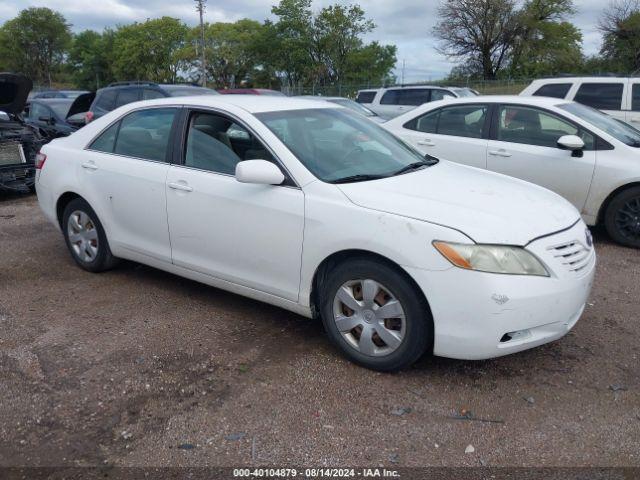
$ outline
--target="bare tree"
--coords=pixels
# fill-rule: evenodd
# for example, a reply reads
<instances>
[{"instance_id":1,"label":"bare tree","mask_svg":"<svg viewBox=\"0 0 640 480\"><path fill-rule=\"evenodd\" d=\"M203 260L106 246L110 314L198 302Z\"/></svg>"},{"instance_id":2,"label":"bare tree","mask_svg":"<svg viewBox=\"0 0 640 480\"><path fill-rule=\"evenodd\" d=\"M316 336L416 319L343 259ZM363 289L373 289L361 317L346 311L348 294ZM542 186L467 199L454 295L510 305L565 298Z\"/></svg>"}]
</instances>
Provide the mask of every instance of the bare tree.
<instances>
[{"instance_id":1,"label":"bare tree","mask_svg":"<svg viewBox=\"0 0 640 480\"><path fill-rule=\"evenodd\" d=\"M604 11L599 22L599 28L603 35L603 44L601 52L606 58L619 64L623 69L637 71L640 67L640 0L613 0Z\"/></svg>"},{"instance_id":2,"label":"bare tree","mask_svg":"<svg viewBox=\"0 0 640 480\"><path fill-rule=\"evenodd\" d=\"M438 9L438 14L440 21L434 28L434 33L440 40L439 51L449 57L465 60L467 64L480 70L485 79L495 79L498 72L506 63L515 38L518 33L518 28L516 4L514 0L445 0Z\"/></svg>"}]
</instances>

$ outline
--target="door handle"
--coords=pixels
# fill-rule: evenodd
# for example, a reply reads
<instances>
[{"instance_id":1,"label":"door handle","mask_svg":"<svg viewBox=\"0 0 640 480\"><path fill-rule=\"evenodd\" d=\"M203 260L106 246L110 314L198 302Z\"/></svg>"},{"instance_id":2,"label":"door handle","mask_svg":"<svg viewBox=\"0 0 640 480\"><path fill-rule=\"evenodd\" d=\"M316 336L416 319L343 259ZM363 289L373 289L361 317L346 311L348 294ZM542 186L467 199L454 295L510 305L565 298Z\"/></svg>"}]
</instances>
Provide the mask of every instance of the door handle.
<instances>
[{"instance_id":1,"label":"door handle","mask_svg":"<svg viewBox=\"0 0 640 480\"><path fill-rule=\"evenodd\" d=\"M82 168L89 170L97 170L98 168L98 167L93 161L89 161L81 164Z\"/></svg>"},{"instance_id":2,"label":"door handle","mask_svg":"<svg viewBox=\"0 0 640 480\"><path fill-rule=\"evenodd\" d=\"M192 192L193 188L189 186L185 183L170 183L169 182L168 187L174 190L177 190L187 192Z\"/></svg>"},{"instance_id":3,"label":"door handle","mask_svg":"<svg viewBox=\"0 0 640 480\"><path fill-rule=\"evenodd\" d=\"M499 149L501 150L493 150L489 151L489 154L493 156L507 157L511 157L513 155L512 154L503 149Z\"/></svg>"},{"instance_id":4,"label":"door handle","mask_svg":"<svg viewBox=\"0 0 640 480\"><path fill-rule=\"evenodd\" d=\"M425 146L435 146L435 143L429 139L425 139L427 140L422 140L417 142L418 145Z\"/></svg>"}]
</instances>

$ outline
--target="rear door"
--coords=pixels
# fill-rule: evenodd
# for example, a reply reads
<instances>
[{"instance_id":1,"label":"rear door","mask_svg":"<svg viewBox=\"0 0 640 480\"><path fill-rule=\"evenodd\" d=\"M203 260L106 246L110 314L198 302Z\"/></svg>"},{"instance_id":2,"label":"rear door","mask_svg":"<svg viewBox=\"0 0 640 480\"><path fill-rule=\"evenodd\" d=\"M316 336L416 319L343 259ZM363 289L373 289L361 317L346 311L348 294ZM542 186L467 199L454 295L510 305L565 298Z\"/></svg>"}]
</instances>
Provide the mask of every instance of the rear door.
<instances>
[{"instance_id":1,"label":"rear door","mask_svg":"<svg viewBox=\"0 0 640 480\"><path fill-rule=\"evenodd\" d=\"M623 79L613 79L609 80L604 80L600 82L588 81L583 82L579 85L574 98L574 101L600 110L620 120L625 121L626 117L624 109L624 96L627 80Z\"/></svg>"},{"instance_id":2,"label":"rear door","mask_svg":"<svg viewBox=\"0 0 640 480\"><path fill-rule=\"evenodd\" d=\"M167 221L165 184L172 152L171 141L174 121L178 107L158 107L133 111L106 129L91 144L86 151L78 174L88 193L98 197L90 204L103 206L104 210L98 213L108 229L109 239L115 249L123 249L166 262L172 262Z\"/></svg>"},{"instance_id":3,"label":"rear door","mask_svg":"<svg viewBox=\"0 0 640 480\"><path fill-rule=\"evenodd\" d=\"M487 169L534 183L551 190L566 198L581 212L584 207L594 172L596 157L596 137L560 115L535 107L516 105L499 105L494 112L491 136L488 146ZM564 135L579 135L586 144L582 156L575 155L570 151L557 148L557 140Z\"/></svg>"},{"instance_id":4,"label":"rear door","mask_svg":"<svg viewBox=\"0 0 640 480\"><path fill-rule=\"evenodd\" d=\"M485 169L490 119L488 104L466 104L449 106L430 111L405 124L400 132L401 137L423 153L459 163Z\"/></svg>"},{"instance_id":5,"label":"rear door","mask_svg":"<svg viewBox=\"0 0 640 480\"><path fill-rule=\"evenodd\" d=\"M640 79L632 79L629 84L628 99L629 111L626 112L626 121L632 126L637 129L640 129Z\"/></svg>"}]
</instances>

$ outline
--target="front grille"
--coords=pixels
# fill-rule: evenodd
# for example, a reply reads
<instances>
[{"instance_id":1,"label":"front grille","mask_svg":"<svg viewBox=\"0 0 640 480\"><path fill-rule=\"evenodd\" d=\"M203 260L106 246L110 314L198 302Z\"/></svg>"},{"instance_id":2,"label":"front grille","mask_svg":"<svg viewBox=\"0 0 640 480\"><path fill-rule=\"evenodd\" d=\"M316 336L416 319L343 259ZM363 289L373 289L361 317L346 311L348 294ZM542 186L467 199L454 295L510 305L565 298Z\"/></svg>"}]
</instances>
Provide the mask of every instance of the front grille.
<instances>
[{"instance_id":1,"label":"front grille","mask_svg":"<svg viewBox=\"0 0 640 480\"><path fill-rule=\"evenodd\" d=\"M582 243L576 240L549 247L547 248L552 254L568 271L578 273L585 269L589 264L595 250L586 246Z\"/></svg>"},{"instance_id":2,"label":"front grille","mask_svg":"<svg viewBox=\"0 0 640 480\"><path fill-rule=\"evenodd\" d=\"M13 165L17 164L26 163L26 161L23 149L21 143L16 141L11 141L9 142L0 143L0 166L9 165Z\"/></svg>"}]
</instances>

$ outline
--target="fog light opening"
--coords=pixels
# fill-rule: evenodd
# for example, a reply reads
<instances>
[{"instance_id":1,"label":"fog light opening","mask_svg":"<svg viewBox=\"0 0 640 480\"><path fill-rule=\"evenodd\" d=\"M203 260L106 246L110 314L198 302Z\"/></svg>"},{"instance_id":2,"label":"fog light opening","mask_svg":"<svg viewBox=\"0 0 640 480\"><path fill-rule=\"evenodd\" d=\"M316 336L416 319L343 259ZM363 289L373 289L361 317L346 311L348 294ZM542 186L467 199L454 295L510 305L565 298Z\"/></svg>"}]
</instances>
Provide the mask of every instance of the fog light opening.
<instances>
[{"instance_id":1,"label":"fog light opening","mask_svg":"<svg viewBox=\"0 0 640 480\"><path fill-rule=\"evenodd\" d=\"M530 330L520 330L522 331L511 332L505 333L500 340L500 343L505 343L515 341L520 341L525 339L531 336Z\"/></svg>"}]
</instances>

